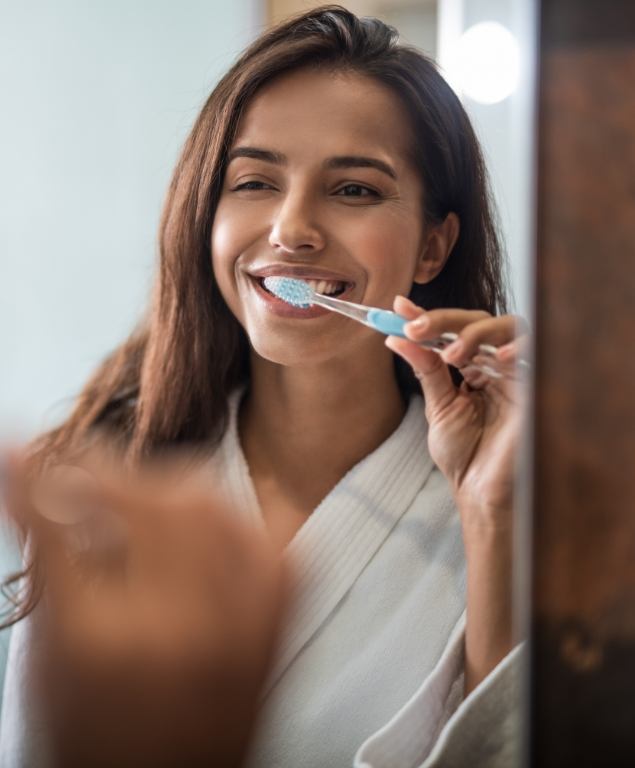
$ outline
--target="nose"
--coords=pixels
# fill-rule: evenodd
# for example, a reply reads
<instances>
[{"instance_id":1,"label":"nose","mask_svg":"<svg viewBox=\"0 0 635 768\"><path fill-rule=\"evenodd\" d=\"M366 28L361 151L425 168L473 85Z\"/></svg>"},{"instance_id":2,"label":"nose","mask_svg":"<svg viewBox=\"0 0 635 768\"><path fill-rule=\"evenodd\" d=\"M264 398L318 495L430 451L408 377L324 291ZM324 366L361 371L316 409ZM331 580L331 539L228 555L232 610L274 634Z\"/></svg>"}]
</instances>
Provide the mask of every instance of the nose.
<instances>
[{"instance_id":1,"label":"nose","mask_svg":"<svg viewBox=\"0 0 635 768\"><path fill-rule=\"evenodd\" d=\"M317 220L316 209L312 204L308 196L299 195L288 195L281 204L276 213L269 236L269 244L276 251L287 255L298 254L309 254L320 251L324 248L325 242L324 234Z\"/></svg>"}]
</instances>

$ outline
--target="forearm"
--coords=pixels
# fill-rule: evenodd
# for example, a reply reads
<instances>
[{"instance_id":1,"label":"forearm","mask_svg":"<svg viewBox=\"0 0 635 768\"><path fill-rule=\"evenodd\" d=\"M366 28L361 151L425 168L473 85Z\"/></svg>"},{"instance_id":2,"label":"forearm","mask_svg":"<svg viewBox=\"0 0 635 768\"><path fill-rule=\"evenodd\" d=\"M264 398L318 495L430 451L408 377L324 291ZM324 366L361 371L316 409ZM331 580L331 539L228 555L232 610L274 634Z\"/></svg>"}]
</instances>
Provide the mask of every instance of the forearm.
<instances>
[{"instance_id":1,"label":"forearm","mask_svg":"<svg viewBox=\"0 0 635 768\"><path fill-rule=\"evenodd\" d=\"M464 541L467 565L467 612L465 651L465 672L464 693L466 697L489 674L512 648L512 534L511 527L490 526L485 524L470 523L469 516L462 516Z\"/></svg>"}]
</instances>

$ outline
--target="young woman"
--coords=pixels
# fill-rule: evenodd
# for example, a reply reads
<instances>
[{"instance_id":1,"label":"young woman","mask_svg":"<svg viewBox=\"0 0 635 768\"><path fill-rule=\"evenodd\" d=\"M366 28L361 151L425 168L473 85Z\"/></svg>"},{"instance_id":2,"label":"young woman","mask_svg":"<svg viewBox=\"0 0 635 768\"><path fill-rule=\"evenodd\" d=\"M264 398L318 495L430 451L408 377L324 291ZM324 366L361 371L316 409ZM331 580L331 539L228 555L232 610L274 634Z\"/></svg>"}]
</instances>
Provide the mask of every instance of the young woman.
<instances>
[{"instance_id":1,"label":"young woman","mask_svg":"<svg viewBox=\"0 0 635 768\"><path fill-rule=\"evenodd\" d=\"M510 765L512 758L518 650L513 649L510 594L513 472L522 416L512 377L490 378L468 366L482 343L499 347L495 364L512 371L521 343L515 318L504 314L503 268L479 146L461 104L430 61L414 49L399 45L394 31L375 19L360 19L336 6L309 12L266 33L249 48L215 88L188 138L170 187L161 226L159 278L147 322L107 360L86 387L68 421L40 441L35 455L41 465L70 462L98 434L112 436L131 463L179 446L197 450L238 515L269 534L292 564L294 583L290 611L264 692L264 705L249 757L251 766L359 766ZM383 336L336 313L291 308L267 292L262 280L273 274L312 280L318 289L358 303L390 308L409 319L408 340ZM7 766L18 766L32 733L16 660L29 653L28 617L14 631L5 697L4 739ZM30 588L15 619L31 613L41 589L35 550L26 575ZM460 337L441 356L419 344L450 330Z\"/></svg>"}]
</instances>

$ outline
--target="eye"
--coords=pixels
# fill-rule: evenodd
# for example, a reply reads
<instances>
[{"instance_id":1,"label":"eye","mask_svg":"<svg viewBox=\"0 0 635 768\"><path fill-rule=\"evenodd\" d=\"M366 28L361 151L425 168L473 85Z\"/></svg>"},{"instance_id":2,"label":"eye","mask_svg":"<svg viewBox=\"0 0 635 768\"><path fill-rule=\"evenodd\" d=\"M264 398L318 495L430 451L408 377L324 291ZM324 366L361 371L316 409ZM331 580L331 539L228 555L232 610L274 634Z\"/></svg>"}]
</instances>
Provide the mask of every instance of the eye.
<instances>
[{"instance_id":1,"label":"eye","mask_svg":"<svg viewBox=\"0 0 635 768\"><path fill-rule=\"evenodd\" d=\"M274 189L271 185L265 183L265 182L254 180L244 182L233 187L231 191L257 191L269 189Z\"/></svg>"},{"instance_id":2,"label":"eye","mask_svg":"<svg viewBox=\"0 0 635 768\"><path fill-rule=\"evenodd\" d=\"M370 188L360 184L355 184L351 183L340 188L335 194L340 196L351 197L370 197L379 198L380 194L376 191Z\"/></svg>"}]
</instances>

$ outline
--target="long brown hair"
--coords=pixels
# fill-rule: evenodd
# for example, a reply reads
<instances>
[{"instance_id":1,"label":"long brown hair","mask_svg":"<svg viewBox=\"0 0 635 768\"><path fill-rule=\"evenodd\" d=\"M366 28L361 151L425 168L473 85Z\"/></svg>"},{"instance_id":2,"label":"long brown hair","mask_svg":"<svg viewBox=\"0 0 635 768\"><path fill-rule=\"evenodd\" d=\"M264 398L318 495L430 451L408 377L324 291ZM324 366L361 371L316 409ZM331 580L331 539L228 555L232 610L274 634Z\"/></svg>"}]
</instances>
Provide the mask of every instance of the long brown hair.
<instances>
[{"instance_id":1,"label":"long brown hair","mask_svg":"<svg viewBox=\"0 0 635 768\"><path fill-rule=\"evenodd\" d=\"M422 177L426 200L422 216L429 222L441 222L449 212L456 212L461 222L459 239L443 271L431 284L412 286L411 299L425 308L444 306L484 309L494 314L505 310L503 261L488 191L486 172L478 143L464 109L431 60L414 48L399 44L397 31L374 18L359 18L340 6L325 6L294 18L264 33L246 50L213 90L195 123L179 159L167 195L160 225L158 276L148 314L137 330L103 362L81 393L68 420L32 445L32 464L39 468L81 450L93 435L106 432L117 440L129 460L135 462L163 449L184 444L208 448L221 438L226 425L228 394L249 376L248 341L221 296L211 269L210 236L230 148L245 107L264 84L282 74L305 66L344 70L371 77L392 89L404 102L418 141L412 149L412 160ZM24 571L9 578L4 587L16 586L25 575L24 590L6 624L12 623L28 614L40 597L35 555ZM404 391L419 391L419 384L402 360L395 360L397 376Z\"/></svg>"}]
</instances>

